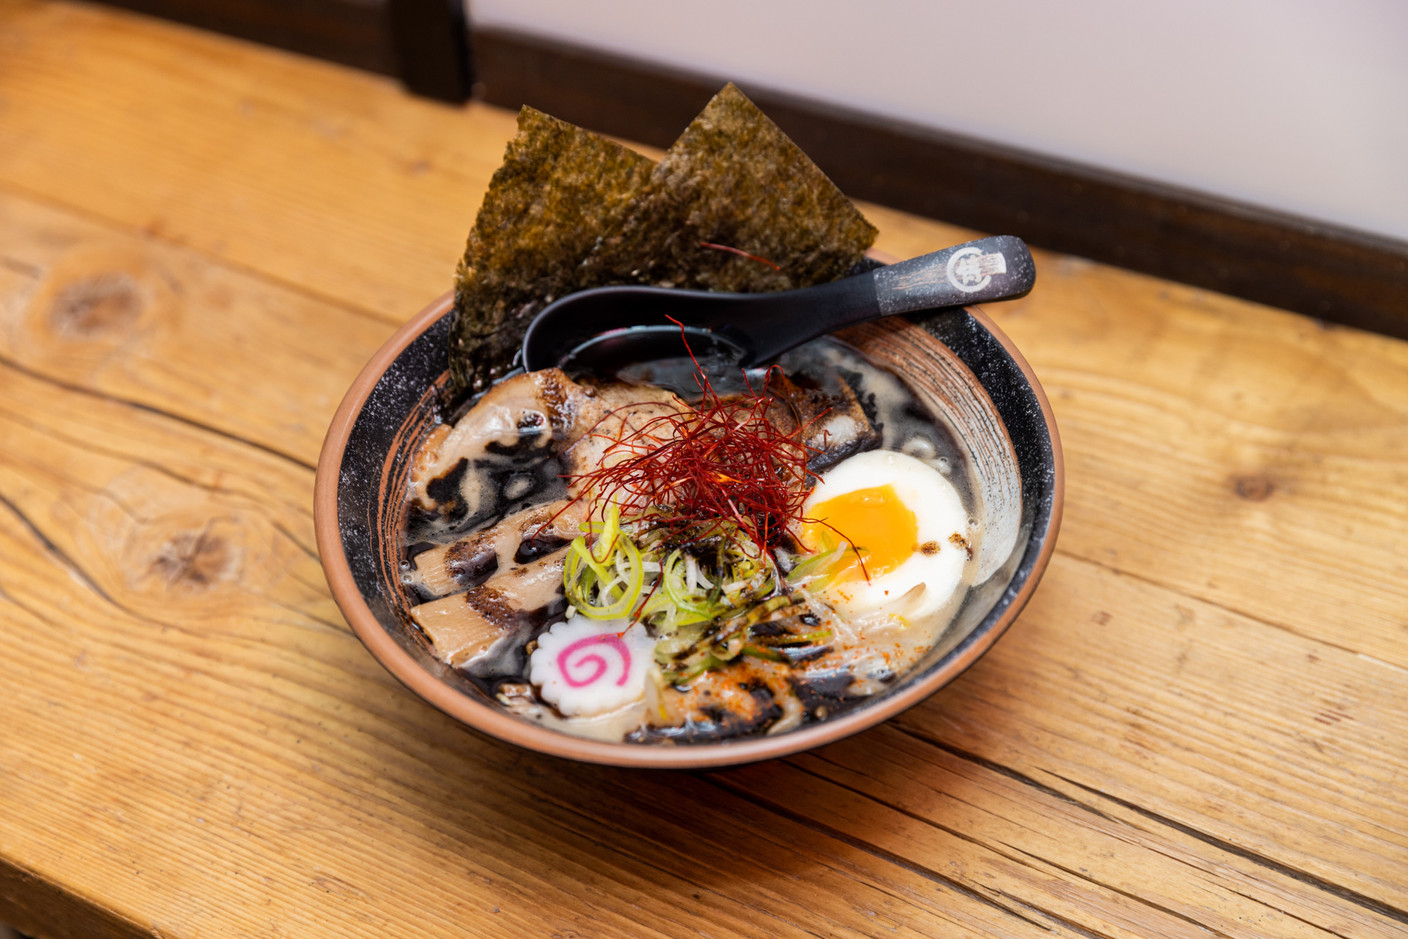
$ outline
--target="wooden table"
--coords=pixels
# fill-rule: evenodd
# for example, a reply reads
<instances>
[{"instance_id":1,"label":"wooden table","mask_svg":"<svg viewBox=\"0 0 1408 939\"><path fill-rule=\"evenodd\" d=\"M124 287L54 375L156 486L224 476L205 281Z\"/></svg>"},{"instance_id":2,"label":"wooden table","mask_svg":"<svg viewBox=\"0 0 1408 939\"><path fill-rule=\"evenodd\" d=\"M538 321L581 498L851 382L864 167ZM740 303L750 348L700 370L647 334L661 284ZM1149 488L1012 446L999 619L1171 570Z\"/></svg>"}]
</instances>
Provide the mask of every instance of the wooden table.
<instances>
[{"instance_id":1,"label":"wooden table","mask_svg":"<svg viewBox=\"0 0 1408 939\"><path fill-rule=\"evenodd\" d=\"M541 758L466 730L404 691L362 649L331 602L313 546L310 493L322 435L351 377L400 322L443 291L514 116L486 107L451 108L408 98L390 81L94 6L0 0L0 918L40 937L786 936L1353 937L1408 935L1408 345L1048 252L1031 297L989 310L1030 359L1053 402L1065 444L1068 492L1058 552L1031 605L990 655L927 703L846 742L786 760L703 774L630 772ZM913 255L969 236L954 227L868 206L886 252Z\"/></svg>"}]
</instances>

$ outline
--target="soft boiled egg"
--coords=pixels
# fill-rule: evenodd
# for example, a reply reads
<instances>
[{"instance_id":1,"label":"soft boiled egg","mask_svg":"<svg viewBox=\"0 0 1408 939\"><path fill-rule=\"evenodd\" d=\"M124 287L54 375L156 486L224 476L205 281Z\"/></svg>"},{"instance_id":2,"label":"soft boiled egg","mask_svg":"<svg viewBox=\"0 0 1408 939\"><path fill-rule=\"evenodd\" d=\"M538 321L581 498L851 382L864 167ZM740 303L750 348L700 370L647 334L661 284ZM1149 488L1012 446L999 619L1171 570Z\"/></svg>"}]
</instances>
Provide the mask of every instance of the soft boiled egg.
<instances>
[{"instance_id":1,"label":"soft boiled egg","mask_svg":"<svg viewBox=\"0 0 1408 939\"><path fill-rule=\"evenodd\" d=\"M821 595L846 616L888 611L911 621L935 612L945 605L961 582L970 551L966 535L969 516L955 487L944 476L923 461L898 451L872 450L850 457L824 473L804 504L801 542L810 552L836 552L838 557L823 571Z\"/></svg>"}]
</instances>

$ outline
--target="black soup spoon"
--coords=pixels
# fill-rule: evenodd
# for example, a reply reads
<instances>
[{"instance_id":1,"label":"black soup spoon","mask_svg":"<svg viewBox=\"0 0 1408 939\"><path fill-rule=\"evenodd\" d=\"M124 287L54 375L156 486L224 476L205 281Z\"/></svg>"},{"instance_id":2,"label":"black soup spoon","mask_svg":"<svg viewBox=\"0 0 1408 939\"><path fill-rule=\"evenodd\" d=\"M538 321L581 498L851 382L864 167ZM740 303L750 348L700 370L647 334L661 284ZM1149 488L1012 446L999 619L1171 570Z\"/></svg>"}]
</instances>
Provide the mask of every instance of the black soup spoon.
<instances>
[{"instance_id":1,"label":"black soup spoon","mask_svg":"<svg viewBox=\"0 0 1408 939\"><path fill-rule=\"evenodd\" d=\"M1021 238L995 235L818 286L782 292L745 294L627 286L593 288L561 297L540 311L527 329L522 346L522 365L528 370L558 366L573 374L608 374L628 365L680 355L681 325L695 355L716 355L745 368L758 366L807 341L855 324L895 314L1016 298L1030 292L1036 278L1032 257Z\"/></svg>"}]
</instances>

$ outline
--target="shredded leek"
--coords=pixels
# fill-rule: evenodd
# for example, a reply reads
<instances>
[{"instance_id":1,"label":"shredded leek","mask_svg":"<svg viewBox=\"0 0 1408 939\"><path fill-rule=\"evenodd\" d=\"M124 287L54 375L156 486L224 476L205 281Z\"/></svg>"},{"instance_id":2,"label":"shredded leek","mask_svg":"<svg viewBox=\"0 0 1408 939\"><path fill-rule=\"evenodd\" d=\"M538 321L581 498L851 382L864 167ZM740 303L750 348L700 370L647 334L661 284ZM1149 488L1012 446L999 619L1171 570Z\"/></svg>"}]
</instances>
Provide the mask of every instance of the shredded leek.
<instances>
[{"instance_id":1,"label":"shredded leek","mask_svg":"<svg viewBox=\"0 0 1408 939\"><path fill-rule=\"evenodd\" d=\"M771 559L730 521L711 522L689 537L670 540L647 518L623 527L617 507L612 506L602 521L587 523L584 535L573 541L564 566L564 586L568 602L582 614L599 619L628 617L646 622L659 634L669 634L685 626L727 618L744 612L776 592L778 582Z\"/></svg>"},{"instance_id":2,"label":"shredded leek","mask_svg":"<svg viewBox=\"0 0 1408 939\"><path fill-rule=\"evenodd\" d=\"M645 587L645 572L642 556L632 540L619 526L619 514L613 507L592 545L588 546L585 536L577 537L570 546L564 565L564 591L569 602L580 614L596 619L620 619L632 613Z\"/></svg>"},{"instance_id":3,"label":"shredded leek","mask_svg":"<svg viewBox=\"0 0 1408 939\"><path fill-rule=\"evenodd\" d=\"M623 524L614 505L602 520L583 525L584 533L572 542L563 565L566 598L575 613L599 620L628 619L644 622L656 638L655 657L662 681L684 685L706 671L723 667L743 656L783 663L806 647L822 645L834 638L829 628L764 635L754 629L763 622L806 609L808 591L824 585L847 546L833 544L790 565L785 583L773 558L727 520L706 523L686 534L668 531L648 517Z\"/></svg>"}]
</instances>

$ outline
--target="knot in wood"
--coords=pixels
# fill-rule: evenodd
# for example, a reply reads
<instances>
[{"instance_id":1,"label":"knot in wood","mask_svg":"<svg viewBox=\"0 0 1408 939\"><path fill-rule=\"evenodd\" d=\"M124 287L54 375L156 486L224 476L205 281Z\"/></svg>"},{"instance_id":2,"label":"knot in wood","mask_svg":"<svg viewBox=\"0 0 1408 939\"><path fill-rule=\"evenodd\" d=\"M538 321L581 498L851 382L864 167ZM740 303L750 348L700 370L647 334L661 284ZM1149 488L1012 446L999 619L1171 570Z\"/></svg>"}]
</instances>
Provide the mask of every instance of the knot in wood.
<instances>
[{"instance_id":1,"label":"knot in wood","mask_svg":"<svg viewBox=\"0 0 1408 939\"><path fill-rule=\"evenodd\" d=\"M238 551L230 542L213 531L211 525L202 529L180 531L170 537L158 548L150 569L165 582L168 588L207 589L220 581L231 578L238 565Z\"/></svg>"},{"instance_id":2,"label":"knot in wood","mask_svg":"<svg viewBox=\"0 0 1408 939\"><path fill-rule=\"evenodd\" d=\"M126 272L109 272L83 278L65 286L55 294L49 309L49 323L56 332L69 335L96 335L117 332L130 327L137 319L142 309L142 297L136 282Z\"/></svg>"},{"instance_id":3,"label":"knot in wood","mask_svg":"<svg viewBox=\"0 0 1408 939\"><path fill-rule=\"evenodd\" d=\"M1270 477L1260 474L1235 476L1232 481L1234 490L1239 498L1249 501L1255 502L1266 501L1274 492L1276 487L1274 482Z\"/></svg>"}]
</instances>

